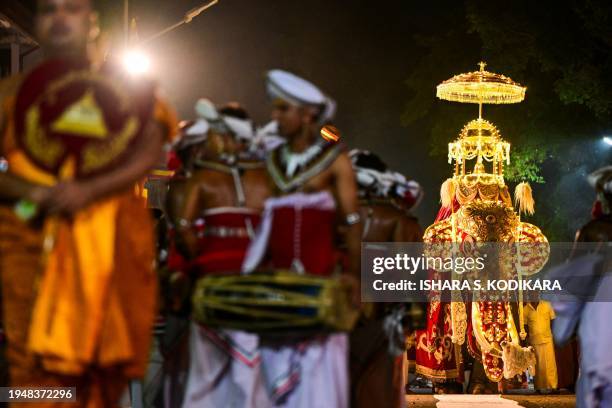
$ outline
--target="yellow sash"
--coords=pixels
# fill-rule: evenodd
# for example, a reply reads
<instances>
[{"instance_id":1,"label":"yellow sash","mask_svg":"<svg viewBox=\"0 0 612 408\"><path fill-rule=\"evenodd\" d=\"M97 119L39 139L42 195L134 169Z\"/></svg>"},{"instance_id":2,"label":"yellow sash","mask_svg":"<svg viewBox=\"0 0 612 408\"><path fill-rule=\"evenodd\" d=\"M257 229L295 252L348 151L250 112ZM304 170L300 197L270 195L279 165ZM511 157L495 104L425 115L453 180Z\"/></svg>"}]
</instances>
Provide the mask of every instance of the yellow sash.
<instances>
[{"instance_id":1,"label":"yellow sash","mask_svg":"<svg viewBox=\"0 0 612 408\"><path fill-rule=\"evenodd\" d=\"M38 284L38 292L32 313L29 334L28 349L41 356L45 369L65 374L78 375L89 365L111 365L126 361L133 357L134 350L130 343L129 328L121 309L116 287L112 285L114 261L116 222L120 201L120 196L99 201L80 211L70 220L54 217L45 220L42 274ZM35 183L50 185L57 183L58 178L37 168L17 149L8 155L10 172ZM114 334L113 342L101 344L101 336L107 331ZM60 178L70 178L68 165Z\"/></svg>"}]
</instances>

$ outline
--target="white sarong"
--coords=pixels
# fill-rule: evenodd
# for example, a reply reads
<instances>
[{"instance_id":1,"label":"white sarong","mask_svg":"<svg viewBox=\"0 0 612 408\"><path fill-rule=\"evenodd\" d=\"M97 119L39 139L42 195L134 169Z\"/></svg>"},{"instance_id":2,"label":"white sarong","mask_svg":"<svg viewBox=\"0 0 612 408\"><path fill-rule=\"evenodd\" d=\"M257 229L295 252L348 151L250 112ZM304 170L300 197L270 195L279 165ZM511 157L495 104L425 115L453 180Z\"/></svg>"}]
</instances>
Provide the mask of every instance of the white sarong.
<instances>
[{"instance_id":1,"label":"white sarong","mask_svg":"<svg viewBox=\"0 0 612 408\"><path fill-rule=\"evenodd\" d=\"M277 347L261 347L262 362L261 367L264 374L266 387L274 407L299 408L347 408L349 404L348 355L348 338L345 333L323 336L293 345Z\"/></svg>"},{"instance_id":2,"label":"white sarong","mask_svg":"<svg viewBox=\"0 0 612 408\"><path fill-rule=\"evenodd\" d=\"M265 408L271 405L264 387L260 364L261 358L258 348L258 336L244 332L233 330L215 330L192 323L190 335L190 365L185 395L182 408Z\"/></svg>"}]
</instances>

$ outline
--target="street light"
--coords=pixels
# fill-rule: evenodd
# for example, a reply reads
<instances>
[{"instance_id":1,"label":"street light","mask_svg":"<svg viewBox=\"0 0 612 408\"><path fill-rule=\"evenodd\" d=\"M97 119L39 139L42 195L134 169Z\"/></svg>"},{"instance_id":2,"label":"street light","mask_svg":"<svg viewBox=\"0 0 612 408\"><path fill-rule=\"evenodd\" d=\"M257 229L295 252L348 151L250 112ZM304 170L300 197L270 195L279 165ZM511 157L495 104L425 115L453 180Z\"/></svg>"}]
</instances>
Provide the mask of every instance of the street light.
<instances>
[{"instance_id":1,"label":"street light","mask_svg":"<svg viewBox=\"0 0 612 408\"><path fill-rule=\"evenodd\" d=\"M184 24L189 23L205 11L219 2L219 0L209 0L198 6L186 12L182 20L159 32L148 38L143 41L138 41L137 36L130 33L129 22L129 0L124 0L124 38L126 50L122 57L122 63L127 72L131 75L135 76L147 74L151 67L151 61L148 55L144 52L142 47L150 42L179 27ZM128 48L130 44L134 44L140 47L134 49ZM132 30L136 31L134 19Z\"/></svg>"},{"instance_id":2,"label":"street light","mask_svg":"<svg viewBox=\"0 0 612 408\"><path fill-rule=\"evenodd\" d=\"M612 146L612 137L608 136L604 136L602 139L602 140L606 145L611 146Z\"/></svg>"},{"instance_id":3,"label":"street light","mask_svg":"<svg viewBox=\"0 0 612 408\"><path fill-rule=\"evenodd\" d=\"M148 55L141 50L137 49L132 49L126 51L123 56L122 61L124 67L129 74L134 76L146 74L148 73L151 67L151 61Z\"/></svg>"}]
</instances>

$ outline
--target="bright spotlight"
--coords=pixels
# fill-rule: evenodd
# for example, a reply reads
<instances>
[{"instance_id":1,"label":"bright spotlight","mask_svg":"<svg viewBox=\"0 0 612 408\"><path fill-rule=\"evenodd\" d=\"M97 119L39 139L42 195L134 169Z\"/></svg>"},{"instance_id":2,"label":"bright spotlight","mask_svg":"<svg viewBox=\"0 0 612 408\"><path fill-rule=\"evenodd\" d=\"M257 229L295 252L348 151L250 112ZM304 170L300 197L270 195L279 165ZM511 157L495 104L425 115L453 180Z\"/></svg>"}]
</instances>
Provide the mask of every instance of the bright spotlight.
<instances>
[{"instance_id":1,"label":"bright spotlight","mask_svg":"<svg viewBox=\"0 0 612 408\"><path fill-rule=\"evenodd\" d=\"M151 60L147 54L140 50L129 50L124 53L123 59L123 63L124 67L129 74L134 75L142 75L148 73L151 67Z\"/></svg>"},{"instance_id":2,"label":"bright spotlight","mask_svg":"<svg viewBox=\"0 0 612 408\"><path fill-rule=\"evenodd\" d=\"M612 146L612 137L608 136L604 136L602 140L603 140L603 142L609 146Z\"/></svg>"}]
</instances>

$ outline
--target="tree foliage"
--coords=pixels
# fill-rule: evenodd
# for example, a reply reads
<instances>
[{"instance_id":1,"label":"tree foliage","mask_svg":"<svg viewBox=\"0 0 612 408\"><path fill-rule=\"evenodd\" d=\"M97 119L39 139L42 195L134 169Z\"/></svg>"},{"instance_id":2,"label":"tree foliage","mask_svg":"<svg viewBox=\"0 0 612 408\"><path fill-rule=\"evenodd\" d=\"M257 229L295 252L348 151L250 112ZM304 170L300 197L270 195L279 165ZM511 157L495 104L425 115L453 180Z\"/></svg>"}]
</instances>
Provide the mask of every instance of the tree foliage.
<instances>
[{"instance_id":1,"label":"tree foliage","mask_svg":"<svg viewBox=\"0 0 612 408\"><path fill-rule=\"evenodd\" d=\"M480 0L465 0L462 9L439 7L438 17L447 24L436 25L436 30L415 35L415 40L423 50L423 55L414 71L410 72L406 81L410 93L402 120L407 125L419 120L431 129L431 155L445 155L448 141L455 138L462 126L477 115L475 107L435 100L435 85L458 73L477 70L476 63L482 59L488 63L487 70L505 74L528 88L525 101L519 105L484 106L484 116L498 126L502 136L512 143L511 165L506 168L505 175L510 183L525 180L541 184L536 187L536 198L543 197L534 221L542 226L546 233L558 240L572 240L574 230L585 220L593 195L585 190L584 175L610 160L610 153L597 151L599 139L612 130L612 2L607 0L541 1L518 0L503 3Z\"/></svg>"}]
</instances>

